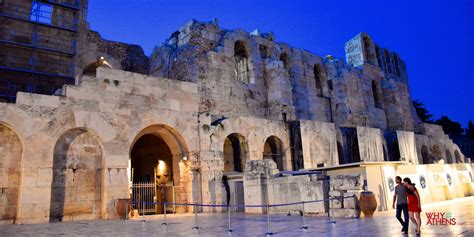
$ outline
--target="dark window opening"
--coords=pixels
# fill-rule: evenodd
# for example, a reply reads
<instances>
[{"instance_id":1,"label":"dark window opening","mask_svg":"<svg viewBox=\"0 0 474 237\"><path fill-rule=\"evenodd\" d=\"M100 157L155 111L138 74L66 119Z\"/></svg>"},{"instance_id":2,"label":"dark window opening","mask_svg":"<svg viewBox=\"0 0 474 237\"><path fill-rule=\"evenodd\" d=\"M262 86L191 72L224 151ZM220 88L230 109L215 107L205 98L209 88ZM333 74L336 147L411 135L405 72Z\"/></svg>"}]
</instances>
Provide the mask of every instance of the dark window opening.
<instances>
[{"instance_id":1,"label":"dark window opening","mask_svg":"<svg viewBox=\"0 0 474 237\"><path fill-rule=\"evenodd\" d=\"M30 16L30 20L33 21L48 24L52 24L53 5L52 7L52 5L37 1L33 1L32 3L32 7Z\"/></svg>"},{"instance_id":2,"label":"dark window opening","mask_svg":"<svg viewBox=\"0 0 474 237\"><path fill-rule=\"evenodd\" d=\"M239 40L235 42L234 47L234 55L236 62L236 66L235 71L236 75L236 79L242 82L246 83L250 83L250 72L248 58L248 52L244 42L243 42Z\"/></svg>"},{"instance_id":3,"label":"dark window opening","mask_svg":"<svg viewBox=\"0 0 474 237\"><path fill-rule=\"evenodd\" d=\"M263 58L268 58L269 56L269 54L267 46L263 45L259 45L260 57Z\"/></svg>"},{"instance_id":4,"label":"dark window opening","mask_svg":"<svg viewBox=\"0 0 474 237\"><path fill-rule=\"evenodd\" d=\"M380 94L378 86L376 80L372 81L372 90L374 101L375 107L378 108L382 108L382 101L381 94Z\"/></svg>"},{"instance_id":5,"label":"dark window opening","mask_svg":"<svg viewBox=\"0 0 474 237\"><path fill-rule=\"evenodd\" d=\"M392 64L390 54L386 49L385 51L385 60L387 67L388 73L392 74L393 72L392 68Z\"/></svg>"},{"instance_id":6,"label":"dark window opening","mask_svg":"<svg viewBox=\"0 0 474 237\"><path fill-rule=\"evenodd\" d=\"M316 92L317 96L322 97L323 95L323 71L320 65L319 64L315 64L313 70L314 70L314 74L316 86Z\"/></svg>"},{"instance_id":7,"label":"dark window opening","mask_svg":"<svg viewBox=\"0 0 474 237\"><path fill-rule=\"evenodd\" d=\"M289 68L290 68L289 62L289 58L287 54L288 53L281 53L280 56L279 60L283 62L283 65L286 70L286 72L287 70L289 74L290 72Z\"/></svg>"},{"instance_id":8,"label":"dark window opening","mask_svg":"<svg viewBox=\"0 0 474 237\"><path fill-rule=\"evenodd\" d=\"M380 49L377 45L375 48L377 61L380 68L383 69L383 64L381 54Z\"/></svg>"},{"instance_id":9,"label":"dark window opening","mask_svg":"<svg viewBox=\"0 0 474 237\"><path fill-rule=\"evenodd\" d=\"M399 77L401 75L399 65L399 60L397 55L394 55L394 64L396 75Z\"/></svg>"}]
</instances>

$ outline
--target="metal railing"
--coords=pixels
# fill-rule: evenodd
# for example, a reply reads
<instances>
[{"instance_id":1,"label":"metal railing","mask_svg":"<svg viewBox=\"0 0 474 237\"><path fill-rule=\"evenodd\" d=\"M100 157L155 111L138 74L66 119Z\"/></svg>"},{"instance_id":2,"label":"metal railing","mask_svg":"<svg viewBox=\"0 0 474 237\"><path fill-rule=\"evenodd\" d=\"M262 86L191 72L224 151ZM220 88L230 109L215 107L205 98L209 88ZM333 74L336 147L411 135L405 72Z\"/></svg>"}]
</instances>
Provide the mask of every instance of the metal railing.
<instances>
[{"instance_id":1,"label":"metal railing","mask_svg":"<svg viewBox=\"0 0 474 237\"><path fill-rule=\"evenodd\" d=\"M290 206L295 205L299 207L295 208L301 212L301 225L299 229L306 231L310 228L307 224L306 216L307 212L306 213L305 205L322 202L327 203L332 200L341 200L349 198L356 198L356 196L354 195L335 198L330 198L318 200L308 201L303 201L290 203L276 204L245 205L217 204L188 203L164 202L142 202L142 204L135 202L130 202L136 207L142 205L142 206L149 205L162 205L165 211L168 205L181 206L192 206L194 210L194 224L192 228L197 230L203 228L199 222L198 207L206 207L227 208L227 232L231 233L236 230L232 229L231 207L258 208L265 208L267 230L266 235L271 236L273 235L271 214L272 214L272 208L286 206ZM162 225L169 225L167 217L166 212L164 212ZM330 217L330 224L336 224L336 221ZM141 222L145 222L143 214ZM128 207L125 208L127 214Z\"/></svg>"}]
</instances>

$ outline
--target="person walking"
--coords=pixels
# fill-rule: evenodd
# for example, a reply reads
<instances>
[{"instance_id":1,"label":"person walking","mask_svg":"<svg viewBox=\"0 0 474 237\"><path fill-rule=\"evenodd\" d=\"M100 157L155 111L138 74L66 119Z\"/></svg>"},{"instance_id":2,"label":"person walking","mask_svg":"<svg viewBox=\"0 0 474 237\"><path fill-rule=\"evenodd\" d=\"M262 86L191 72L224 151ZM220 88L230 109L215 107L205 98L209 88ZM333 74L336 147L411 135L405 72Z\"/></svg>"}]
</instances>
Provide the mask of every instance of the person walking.
<instances>
[{"instance_id":1,"label":"person walking","mask_svg":"<svg viewBox=\"0 0 474 237\"><path fill-rule=\"evenodd\" d=\"M412 181L408 178L404 178L403 180L405 185L407 189L408 204L408 208L410 219L415 225L416 223L416 234L420 236L421 230L420 231L421 226L421 221L420 214L422 210L421 209L421 205L419 193L415 187L415 184L411 182Z\"/></svg>"},{"instance_id":2,"label":"person walking","mask_svg":"<svg viewBox=\"0 0 474 237\"><path fill-rule=\"evenodd\" d=\"M226 192L226 199L227 209L231 208L230 207L230 198L231 200L230 194L231 196L230 189L227 175L223 175L222 181Z\"/></svg>"},{"instance_id":3,"label":"person walking","mask_svg":"<svg viewBox=\"0 0 474 237\"><path fill-rule=\"evenodd\" d=\"M400 176L396 176L395 180L396 182L395 192L393 198L393 202L392 206L395 210L396 207L396 217L401 224L402 225L402 229L403 230L400 230L406 234L408 233L409 219L409 215L407 198L407 194L406 187L402 183L402 179ZM404 215L404 219L401 218L401 215L402 211Z\"/></svg>"}]
</instances>

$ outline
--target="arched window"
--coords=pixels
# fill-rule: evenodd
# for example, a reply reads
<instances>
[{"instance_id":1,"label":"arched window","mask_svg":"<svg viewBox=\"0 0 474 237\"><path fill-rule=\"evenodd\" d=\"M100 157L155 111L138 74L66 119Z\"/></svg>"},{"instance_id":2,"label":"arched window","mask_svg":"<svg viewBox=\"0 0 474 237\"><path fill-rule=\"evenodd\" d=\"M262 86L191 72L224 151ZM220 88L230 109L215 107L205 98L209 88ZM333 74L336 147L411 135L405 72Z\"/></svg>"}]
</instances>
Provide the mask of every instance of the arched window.
<instances>
[{"instance_id":1,"label":"arched window","mask_svg":"<svg viewBox=\"0 0 474 237\"><path fill-rule=\"evenodd\" d=\"M316 86L316 92L317 96L322 97L323 95L323 72L322 68L320 64L315 64L313 69L314 73L315 80Z\"/></svg>"},{"instance_id":2,"label":"arched window","mask_svg":"<svg viewBox=\"0 0 474 237\"><path fill-rule=\"evenodd\" d=\"M239 40L235 42L234 47L234 57L236 61L236 66L235 71L236 75L236 79L245 83L249 83L250 81L250 77L248 59L248 52L244 42Z\"/></svg>"},{"instance_id":3,"label":"arched window","mask_svg":"<svg viewBox=\"0 0 474 237\"><path fill-rule=\"evenodd\" d=\"M455 150L455 162L458 163L463 163L463 159L462 161L460 153L458 150Z\"/></svg>"},{"instance_id":4,"label":"arched window","mask_svg":"<svg viewBox=\"0 0 474 237\"><path fill-rule=\"evenodd\" d=\"M423 145L421 149L421 153L423 162L423 164L429 164L433 163L431 158L431 154L430 156L429 151L426 145Z\"/></svg>"},{"instance_id":5,"label":"arched window","mask_svg":"<svg viewBox=\"0 0 474 237\"><path fill-rule=\"evenodd\" d=\"M383 64L382 60L380 47L376 46L375 47L376 56L379 68L383 69Z\"/></svg>"},{"instance_id":6,"label":"arched window","mask_svg":"<svg viewBox=\"0 0 474 237\"><path fill-rule=\"evenodd\" d=\"M284 52L280 54L280 56L279 60L283 62L283 65L285 69L289 74L290 72L290 67L289 62L290 64L289 58L287 53Z\"/></svg>"},{"instance_id":7,"label":"arched window","mask_svg":"<svg viewBox=\"0 0 474 237\"><path fill-rule=\"evenodd\" d=\"M374 79L372 82L372 89L373 97L376 109L377 108L382 108L382 102L381 95L379 91L378 84Z\"/></svg>"},{"instance_id":8,"label":"arched window","mask_svg":"<svg viewBox=\"0 0 474 237\"><path fill-rule=\"evenodd\" d=\"M392 68L392 64L390 54L388 50L384 50L385 61L387 70L389 71L387 72L391 74L393 73Z\"/></svg>"},{"instance_id":9,"label":"arched window","mask_svg":"<svg viewBox=\"0 0 474 237\"><path fill-rule=\"evenodd\" d=\"M445 150L446 156L446 163L451 164L453 163L453 158L450 151L447 149Z\"/></svg>"},{"instance_id":10,"label":"arched window","mask_svg":"<svg viewBox=\"0 0 474 237\"><path fill-rule=\"evenodd\" d=\"M399 60L397 55L395 53L394 55L394 65L395 71L397 76L400 76L401 75L399 65Z\"/></svg>"}]
</instances>

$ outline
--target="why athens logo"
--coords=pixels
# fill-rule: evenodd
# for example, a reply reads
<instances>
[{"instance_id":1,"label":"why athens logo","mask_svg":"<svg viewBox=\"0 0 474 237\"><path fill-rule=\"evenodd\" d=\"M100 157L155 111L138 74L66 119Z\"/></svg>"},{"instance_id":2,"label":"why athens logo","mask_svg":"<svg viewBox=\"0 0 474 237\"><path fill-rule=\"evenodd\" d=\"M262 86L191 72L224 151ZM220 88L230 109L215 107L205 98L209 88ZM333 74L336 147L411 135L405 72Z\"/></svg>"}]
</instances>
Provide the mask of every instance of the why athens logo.
<instances>
[{"instance_id":1,"label":"why athens logo","mask_svg":"<svg viewBox=\"0 0 474 237\"><path fill-rule=\"evenodd\" d=\"M454 218L452 217L451 212L426 212L426 215L428 219L426 225L456 225L456 218Z\"/></svg>"}]
</instances>

